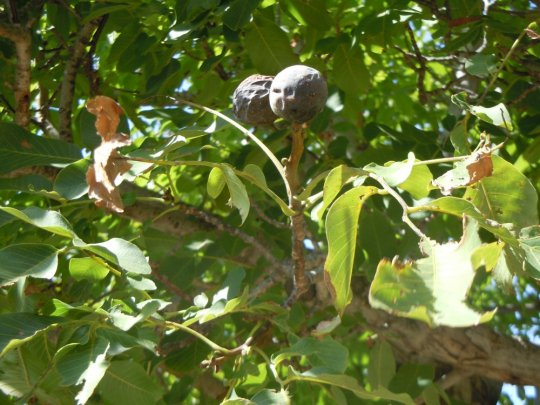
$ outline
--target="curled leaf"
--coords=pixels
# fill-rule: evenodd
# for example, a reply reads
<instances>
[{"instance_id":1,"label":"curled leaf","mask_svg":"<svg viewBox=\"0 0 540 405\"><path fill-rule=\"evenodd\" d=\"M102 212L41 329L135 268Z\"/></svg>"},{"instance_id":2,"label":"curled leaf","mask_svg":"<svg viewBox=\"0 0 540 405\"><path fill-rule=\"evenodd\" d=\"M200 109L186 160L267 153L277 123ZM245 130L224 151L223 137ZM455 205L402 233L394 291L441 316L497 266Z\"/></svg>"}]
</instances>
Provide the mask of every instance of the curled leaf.
<instances>
[{"instance_id":1,"label":"curled leaf","mask_svg":"<svg viewBox=\"0 0 540 405\"><path fill-rule=\"evenodd\" d=\"M88 111L96 116L96 129L98 133L102 138L102 142L94 151L94 164L90 166L86 174L86 179L89 187L88 196L96 200L96 205L110 210L116 212L123 212L123 205L120 193L117 188L122 174L128 171L131 165L124 160L119 159L120 155L117 151L118 148L131 144L131 141L127 135L116 132L120 120L120 116L123 112L120 106L113 100L105 96L99 96L88 101L87 106Z\"/></svg>"}]
</instances>

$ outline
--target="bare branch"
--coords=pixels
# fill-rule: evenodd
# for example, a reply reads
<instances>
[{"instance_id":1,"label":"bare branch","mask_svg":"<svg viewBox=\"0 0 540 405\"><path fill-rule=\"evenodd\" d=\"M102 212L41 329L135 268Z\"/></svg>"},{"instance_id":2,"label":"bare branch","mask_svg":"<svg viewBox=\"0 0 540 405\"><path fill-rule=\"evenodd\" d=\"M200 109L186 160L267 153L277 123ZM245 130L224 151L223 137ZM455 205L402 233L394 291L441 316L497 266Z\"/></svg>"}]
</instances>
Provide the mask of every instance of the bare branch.
<instances>
[{"instance_id":1,"label":"bare branch","mask_svg":"<svg viewBox=\"0 0 540 405\"><path fill-rule=\"evenodd\" d=\"M89 41L94 32L98 27L100 19L95 19L85 24L81 29L74 43L70 48L69 52L70 56L65 67L60 93L59 120L59 128L60 138L68 141L72 141L72 131L71 127L72 121L72 114L74 90L76 77L79 66L84 56L87 45L89 45Z\"/></svg>"},{"instance_id":2,"label":"bare branch","mask_svg":"<svg viewBox=\"0 0 540 405\"><path fill-rule=\"evenodd\" d=\"M30 106L30 92L31 70L31 37L30 30L18 24L0 24L0 35L10 40L15 44L17 61L16 67L14 91L16 104L15 109L15 122L22 127L28 127L30 120L29 108Z\"/></svg>"}]
</instances>

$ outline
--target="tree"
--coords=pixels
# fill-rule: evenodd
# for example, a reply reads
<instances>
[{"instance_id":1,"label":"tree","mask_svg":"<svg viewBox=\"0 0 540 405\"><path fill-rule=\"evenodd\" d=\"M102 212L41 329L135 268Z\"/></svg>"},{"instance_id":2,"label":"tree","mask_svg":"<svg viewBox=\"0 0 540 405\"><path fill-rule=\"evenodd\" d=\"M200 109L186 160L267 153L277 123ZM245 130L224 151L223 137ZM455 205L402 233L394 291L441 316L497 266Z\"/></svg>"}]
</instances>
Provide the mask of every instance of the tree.
<instances>
[{"instance_id":1,"label":"tree","mask_svg":"<svg viewBox=\"0 0 540 405\"><path fill-rule=\"evenodd\" d=\"M256 0L114 1L8 0L0 8L0 134L0 284L0 401L57 404L289 403L417 403L511 403L501 391L502 383L540 386L540 348L529 341L538 337L540 259L538 214L540 102L538 1L423 0L413 1ZM308 123L294 124L279 119L269 126L245 127L233 116L231 97L238 84L251 74L273 75L295 63L313 67L324 74L330 93L324 110Z\"/></svg>"}]
</instances>

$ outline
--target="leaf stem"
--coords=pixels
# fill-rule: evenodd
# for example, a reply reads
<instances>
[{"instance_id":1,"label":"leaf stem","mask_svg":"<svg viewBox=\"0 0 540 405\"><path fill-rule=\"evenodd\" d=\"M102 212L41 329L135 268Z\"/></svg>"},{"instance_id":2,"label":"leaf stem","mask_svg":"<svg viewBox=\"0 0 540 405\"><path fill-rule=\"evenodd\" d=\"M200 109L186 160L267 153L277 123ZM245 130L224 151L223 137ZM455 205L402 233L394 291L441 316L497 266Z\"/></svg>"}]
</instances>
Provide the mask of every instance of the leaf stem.
<instances>
[{"instance_id":1,"label":"leaf stem","mask_svg":"<svg viewBox=\"0 0 540 405\"><path fill-rule=\"evenodd\" d=\"M403 210L402 218L403 222L409 226L413 232L423 239L428 237L409 219L408 215L410 208L402 197L393 189L389 186L383 178L373 173L369 173L368 176L378 182L388 194L389 194L399 203Z\"/></svg>"}]
</instances>

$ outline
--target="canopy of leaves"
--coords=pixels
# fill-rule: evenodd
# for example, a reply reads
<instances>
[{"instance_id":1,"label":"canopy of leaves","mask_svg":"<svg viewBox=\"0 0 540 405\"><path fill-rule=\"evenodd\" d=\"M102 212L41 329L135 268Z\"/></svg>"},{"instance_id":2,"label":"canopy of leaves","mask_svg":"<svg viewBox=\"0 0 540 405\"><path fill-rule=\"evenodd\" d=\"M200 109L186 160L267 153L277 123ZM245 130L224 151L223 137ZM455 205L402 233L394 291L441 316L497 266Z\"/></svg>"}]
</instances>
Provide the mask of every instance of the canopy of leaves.
<instances>
[{"instance_id":1,"label":"canopy of leaves","mask_svg":"<svg viewBox=\"0 0 540 405\"><path fill-rule=\"evenodd\" d=\"M537 340L540 255L538 204L540 147L539 4L536 0L363 1L349 0L209 0L49 1L11 0L0 6L0 402L67 404L164 404L197 403L252 404L372 403L466 403L474 401L448 385L451 360L394 349L373 316L414 319L410 325L475 329L477 325L525 340ZM326 79L329 94L324 110L303 126L278 119L271 126L243 128L233 116L231 97L237 85L252 74L273 75L295 63L315 67ZM538 368L500 372L485 359L491 380L540 385ZM528 356L532 364L540 364L540 349L532 345L509 360ZM476 343L489 353L490 342Z\"/></svg>"}]
</instances>

